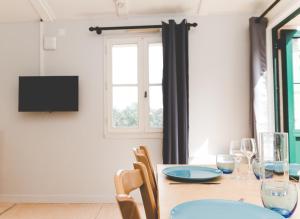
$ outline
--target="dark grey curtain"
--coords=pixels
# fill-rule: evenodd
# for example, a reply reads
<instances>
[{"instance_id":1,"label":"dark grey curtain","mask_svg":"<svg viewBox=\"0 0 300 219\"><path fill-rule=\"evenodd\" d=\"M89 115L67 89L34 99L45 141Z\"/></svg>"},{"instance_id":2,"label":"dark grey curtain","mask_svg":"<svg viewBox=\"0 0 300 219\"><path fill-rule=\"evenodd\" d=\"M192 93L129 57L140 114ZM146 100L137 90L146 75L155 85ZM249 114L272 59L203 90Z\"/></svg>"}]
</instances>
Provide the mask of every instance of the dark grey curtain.
<instances>
[{"instance_id":1,"label":"dark grey curtain","mask_svg":"<svg viewBox=\"0 0 300 219\"><path fill-rule=\"evenodd\" d=\"M257 16L249 19L250 29L250 53L251 51L250 58L251 58L250 62L251 66L250 89L251 99L250 97L251 104L250 102L251 109L250 107L252 123L251 125L252 131L252 136L257 138L257 127L258 123L257 119L260 115L259 114L261 109L265 103L259 101L257 94L265 92L262 86L257 87L258 82L259 82L262 76L263 78L265 73L267 69L266 56L266 30L268 22L269 21L265 18L258 20Z\"/></svg>"},{"instance_id":2,"label":"dark grey curtain","mask_svg":"<svg viewBox=\"0 0 300 219\"><path fill-rule=\"evenodd\" d=\"M189 105L188 100L189 96L188 77L188 28L186 20L183 20L180 24L176 24L174 20L169 20L169 23L162 23L163 60L163 114L164 121L163 122L163 160L164 164L185 164L188 162L189 154L189 150L188 146L189 140Z\"/></svg>"}]
</instances>

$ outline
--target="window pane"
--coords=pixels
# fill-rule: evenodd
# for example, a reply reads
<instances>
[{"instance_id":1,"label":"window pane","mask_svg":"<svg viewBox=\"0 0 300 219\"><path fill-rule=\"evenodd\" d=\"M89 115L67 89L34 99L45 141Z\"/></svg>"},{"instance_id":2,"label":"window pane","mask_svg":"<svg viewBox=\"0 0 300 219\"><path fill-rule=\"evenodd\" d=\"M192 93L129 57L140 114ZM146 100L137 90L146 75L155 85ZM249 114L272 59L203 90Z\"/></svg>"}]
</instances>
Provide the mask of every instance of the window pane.
<instances>
[{"instance_id":1,"label":"window pane","mask_svg":"<svg viewBox=\"0 0 300 219\"><path fill-rule=\"evenodd\" d=\"M149 89L150 95L149 93L150 103L150 113L149 117L150 127L153 128L162 128L163 126L163 112L162 93L162 86L150 86Z\"/></svg>"},{"instance_id":2,"label":"window pane","mask_svg":"<svg viewBox=\"0 0 300 219\"><path fill-rule=\"evenodd\" d=\"M294 84L294 109L295 125L295 129L296 129L300 130L300 84Z\"/></svg>"},{"instance_id":3,"label":"window pane","mask_svg":"<svg viewBox=\"0 0 300 219\"><path fill-rule=\"evenodd\" d=\"M137 53L138 49L136 44L125 44L123 45L113 45L112 50L112 83L115 84L137 84L137 65L138 67Z\"/></svg>"},{"instance_id":4,"label":"window pane","mask_svg":"<svg viewBox=\"0 0 300 219\"><path fill-rule=\"evenodd\" d=\"M300 83L300 39L293 39L293 77L294 83Z\"/></svg>"},{"instance_id":5,"label":"window pane","mask_svg":"<svg viewBox=\"0 0 300 219\"><path fill-rule=\"evenodd\" d=\"M112 127L115 128L137 128L138 126L138 89L135 85L134 87L113 87L113 102L112 123Z\"/></svg>"},{"instance_id":6,"label":"window pane","mask_svg":"<svg viewBox=\"0 0 300 219\"><path fill-rule=\"evenodd\" d=\"M162 44L160 43L151 43L153 44L149 44L149 83L152 84L161 84L162 82L163 63Z\"/></svg>"}]
</instances>

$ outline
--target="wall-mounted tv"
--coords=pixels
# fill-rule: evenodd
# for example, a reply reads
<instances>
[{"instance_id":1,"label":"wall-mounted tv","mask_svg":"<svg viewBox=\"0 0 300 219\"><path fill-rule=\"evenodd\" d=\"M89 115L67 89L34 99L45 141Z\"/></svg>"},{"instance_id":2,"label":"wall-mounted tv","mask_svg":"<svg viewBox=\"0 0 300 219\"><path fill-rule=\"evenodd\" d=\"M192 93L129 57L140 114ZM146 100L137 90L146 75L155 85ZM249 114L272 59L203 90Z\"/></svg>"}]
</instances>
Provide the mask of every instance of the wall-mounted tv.
<instances>
[{"instance_id":1,"label":"wall-mounted tv","mask_svg":"<svg viewBox=\"0 0 300 219\"><path fill-rule=\"evenodd\" d=\"M78 76L19 76L19 112L44 112L67 111L78 111Z\"/></svg>"}]
</instances>

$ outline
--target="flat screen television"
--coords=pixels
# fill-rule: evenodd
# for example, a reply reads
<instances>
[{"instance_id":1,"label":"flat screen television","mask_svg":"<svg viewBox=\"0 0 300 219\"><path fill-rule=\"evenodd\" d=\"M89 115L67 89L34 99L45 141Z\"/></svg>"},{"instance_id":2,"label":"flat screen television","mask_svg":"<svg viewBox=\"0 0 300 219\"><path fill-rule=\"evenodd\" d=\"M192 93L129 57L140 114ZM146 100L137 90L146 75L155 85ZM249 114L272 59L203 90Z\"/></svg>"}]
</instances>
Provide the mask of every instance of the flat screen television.
<instances>
[{"instance_id":1,"label":"flat screen television","mask_svg":"<svg viewBox=\"0 0 300 219\"><path fill-rule=\"evenodd\" d=\"M43 112L66 111L78 111L78 76L19 76L19 112Z\"/></svg>"}]
</instances>

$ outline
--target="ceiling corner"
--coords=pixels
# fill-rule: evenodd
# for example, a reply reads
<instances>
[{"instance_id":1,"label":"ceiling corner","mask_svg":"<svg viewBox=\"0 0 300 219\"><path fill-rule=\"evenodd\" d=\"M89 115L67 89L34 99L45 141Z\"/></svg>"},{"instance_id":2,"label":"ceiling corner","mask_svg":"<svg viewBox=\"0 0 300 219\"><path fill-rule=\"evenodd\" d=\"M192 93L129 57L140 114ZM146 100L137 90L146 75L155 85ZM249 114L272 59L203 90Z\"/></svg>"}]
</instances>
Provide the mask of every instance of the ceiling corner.
<instances>
[{"instance_id":1,"label":"ceiling corner","mask_svg":"<svg viewBox=\"0 0 300 219\"><path fill-rule=\"evenodd\" d=\"M55 20L56 18L54 11L52 9L47 1L48 0L30 0L30 2L32 6L33 7L40 18L41 19L44 21L50 21L50 22Z\"/></svg>"},{"instance_id":2,"label":"ceiling corner","mask_svg":"<svg viewBox=\"0 0 300 219\"><path fill-rule=\"evenodd\" d=\"M201 13L202 5L202 1L204 0L199 0L198 3L196 13L196 15L200 15Z\"/></svg>"},{"instance_id":3,"label":"ceiling corner","mask_svg":"<svg viewBox=\"0 0 300 219\"><path fill-rule=\"evenodd\" d=\"M114 0L115 5L116 9L116 12L118 16L128 16L129 11L128 6L128 0Z\"/></svg>"}]
</instances>

